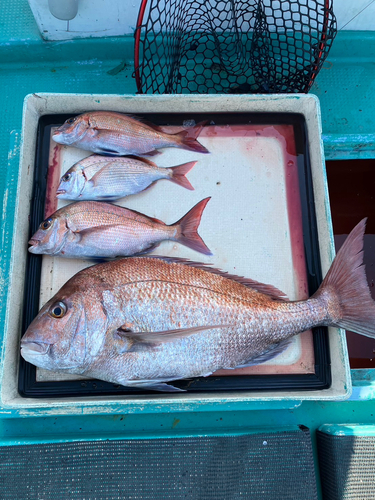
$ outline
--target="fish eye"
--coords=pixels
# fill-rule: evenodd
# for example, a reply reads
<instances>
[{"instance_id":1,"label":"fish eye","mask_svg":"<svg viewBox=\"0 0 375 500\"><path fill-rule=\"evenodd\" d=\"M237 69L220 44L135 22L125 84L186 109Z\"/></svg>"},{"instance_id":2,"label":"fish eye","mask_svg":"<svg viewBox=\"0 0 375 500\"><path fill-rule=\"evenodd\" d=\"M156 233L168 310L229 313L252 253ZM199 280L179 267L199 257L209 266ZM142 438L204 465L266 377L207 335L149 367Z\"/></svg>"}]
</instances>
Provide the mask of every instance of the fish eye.
<instances>
[{"instance_id":1,"label":"fish eye","mask_svg":"<svg viewBox=\"0 0 375 500\"><path fill-rule=\"evenodd\" d=\"M50 218L48 219L47 219L40 224L40 228L46 230L50 228L52 224L52 219Z\"/></svg>"},{"instance_id":2,"label":"fish eye","mask_svg":"<svg viewBox=\"0 0 375 500\"><path fill-rule=\"evenodd\" d=\"M62 176L61 180L65 182L69 181L70 177L71 179L71 174L69 173L67 173L63 176Z\"/></svg>"},{"instance_id":3,"label":"fish eye","mask_svg":"<svg viewBox=\"0 0 375 500\"><path fill-rule=\"evenodd\" d=\"M54 304L50 310L50 312L51 316L58 319L58 318L62 318L65 315L66 311L66 307L64 303L63 302L59 302L55 304Z\"/></svg>"},{"instance_id":4,"label":"fish eye","mask_svg":"<svg viewBox=\"0 0 375 500\"><path fill-rule=\"evenodd\" d=\"M65 123L69 124L73 124L75 122L76 118L71 118L65 121L67 122Z\"/></svg>"}]
</instances>

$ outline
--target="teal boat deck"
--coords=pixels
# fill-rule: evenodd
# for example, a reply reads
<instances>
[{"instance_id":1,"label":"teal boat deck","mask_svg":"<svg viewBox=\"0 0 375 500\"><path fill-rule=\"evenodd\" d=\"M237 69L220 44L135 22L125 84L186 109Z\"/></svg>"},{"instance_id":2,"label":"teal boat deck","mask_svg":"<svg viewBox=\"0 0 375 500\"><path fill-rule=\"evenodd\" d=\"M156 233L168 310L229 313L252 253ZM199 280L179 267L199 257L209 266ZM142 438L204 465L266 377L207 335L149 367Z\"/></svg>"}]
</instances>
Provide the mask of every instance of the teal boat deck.
<instances>
[{"instance_id":1,"label":"teal boat deck","mask_svg":"<svg viewBox=\"0 0 375 500\"><path fill-rule=\"evenodd\" d=\"M90 39L62 42L43 42L40 36L26 0L9 0L7 9L0 9L0 163L0 204L3 208L0 223L0 326L5 324L7 312L6 307L10 274L10 258L18 163L13 159L16 131L20 131L23 101L26 94L44 92L71 93L96 93L135 94L136 88L133 73L133 38L129 36L103 39ZM279 429L303 424L311 429L314 449L316 453L315 431L324 424L364 424L373 425L375 412L375 370L352 370L354 393L348 402L299 402L297 393L295 402L255 402L234 407L230 404L175 407L171 405L168 413L161 412L156 403L136 414L99 416L94 413L78 416L14 418L0 409L0 443L16 445L24 443L63 442L70 440L223 435L244 434L266 428ZM323 136L326 159L375 159L375 32L340 32L312 90L321 100Z\"/></svg>"}]
</instances>

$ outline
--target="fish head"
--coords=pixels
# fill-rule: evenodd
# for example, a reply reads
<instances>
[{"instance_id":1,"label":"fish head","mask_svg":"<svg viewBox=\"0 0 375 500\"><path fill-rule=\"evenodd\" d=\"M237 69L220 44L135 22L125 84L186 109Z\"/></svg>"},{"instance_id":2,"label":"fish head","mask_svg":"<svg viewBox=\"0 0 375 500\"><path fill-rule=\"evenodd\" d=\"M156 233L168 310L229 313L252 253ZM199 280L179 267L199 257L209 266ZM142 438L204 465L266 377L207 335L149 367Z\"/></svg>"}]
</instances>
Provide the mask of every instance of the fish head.
<instances>
[{"instance_id":1,"label":"fish head","mask_svg":"<svg viewBox=\"0 0 375 500\"><path fill-rule=\"evenodd\" d=\"M41 368L52 370L71 370L81 366L87 355L86 336L86 316L81 297L77 293L70 296L63 295L59 292L43 307L28 328L21 340L21 355L27 361Z\"/></svg>"},{"instance_id":2,"label":"fish head","mask_svg":"<svg viewBox=\"0 0 375 500\"><path fill-rule=\"evenodd\" d=\"M86 182L86 178L84 175L83 168L80 168L79 164L77 164L72 167L61 177L59 185L56 194L57 198L62 199L70 199L74 200L79 198L84 188Z\"/></svg>"},{"instance_id":3,"label":"fish head","mask_svg":"<svg viewBox=\"0 0 375 500\"><path fill-rule=\"evenodd\" d=\"M43 221L36 232L28 242L30 246L28 250L34 254L54 254L59 253L66 239L69 230L67 226L66 219L63 215L56 215L56 213Z\"/></svg>"},{"instance_id":4,"label":"fish head","mask_svg":"<svg viewBox=\"0 0 375 500\"><path fill-rule=\"evenodd\" d=\"M95 360L105 341L110 319L100 299L100 283L95 276L90 278L84 273L78 273L69 280L44 306L29 326L21 340L21 355L27 361L41 368L52 370L65 370L75 373L83 373L92 360Z\"/></svg>"},{"instance_id":5,"label":"fish head","mask_svg":"<svg viewBox=\"0 0 375 500\"><path fill-rule=\"evenodd\" d=\"M85 134L90 127L89 115L83 114L76 117L67 119L64 124L54 131L52 137L54 141L60 144L69 145L73 144L81 139Z\"/></svg>"}]
</instances>

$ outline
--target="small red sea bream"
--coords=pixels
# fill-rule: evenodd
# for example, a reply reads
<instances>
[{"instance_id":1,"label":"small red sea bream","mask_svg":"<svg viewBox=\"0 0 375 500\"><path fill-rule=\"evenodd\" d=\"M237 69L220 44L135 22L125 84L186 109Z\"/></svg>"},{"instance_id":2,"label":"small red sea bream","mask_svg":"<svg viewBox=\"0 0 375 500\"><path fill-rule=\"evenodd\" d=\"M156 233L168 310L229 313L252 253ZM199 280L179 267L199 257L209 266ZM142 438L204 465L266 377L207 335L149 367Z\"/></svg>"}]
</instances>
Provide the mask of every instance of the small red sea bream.
<instances>
[{"instance_id":1,"label":"small red sea bream","mask_svg":"<svg viewBox=\"0 0 375 500\"><path fill-rule=\"evenodd\" d=\"M201 123L175 134L168 134L156 125L145 123L133 117L120 113L104 111L96 111L82 114L68 120L53 133L52 137L54 141L60 144L68 145L101 154L121 156L128 155L139 155L143 154L152 155L157 154L158 149L170 147L174 147L202 153L208 153L207 149L196 140L203 127Z\"/></svg>"},{"instance_id":2,"label":"small red sea bream","mask_svg":"<svg viewBox=\"0 0 375 500\"><path fill-rule=\"evenodd\" d=\"M198 203L184 216L178 221L171 225L129 209L103 202L87 201L73 203L58 210L40 224L39 228L29 241L29 252L36 254L44 254L74 258L112 258L149 252L165 240L175 241L206 255L212 255L197 231L203 211L210 198L206 198Z\"/></svg>"},{"instance_id":3,"label":"small red sea bream","mask_svg":"<svg viewBox=\"0 0 375 500\"><path fill-rule=\"evenodd\" d=\"M195 165L196 161L190 162L170 168L160 168L149 160L137 157L108 157L97 155L91 155L73 165L61 178L57 193L57 197L61 199L80 200L101 200L112 201L141 192L160 179L167 179L190 190L194 189L185 176Z\"/></svg>"},{"instance_id":4,"label":"small red sea bream","mask_svg":"<svg viewBox=\"0 0 375 500\"><path fill-rule=\"evenodd\" d=\"M375 304L370 295L363 266L363 240L365 220L354 228L341 248L317 292L307 300L289 302L280 291L271 286L228 275L202 265L170 259L139 257L118 260L86 268L70 279L50 301L45 304L27 330L21 341L21 354L25 360L41 368L63 371L100 379L125 386L171 392L181 390L167 383L179 379L209 375L218 370L259 364L274 357L285 349L290 338L299 333L320 325L341 327L375 339Z\"/></svg>"}]
</instances>

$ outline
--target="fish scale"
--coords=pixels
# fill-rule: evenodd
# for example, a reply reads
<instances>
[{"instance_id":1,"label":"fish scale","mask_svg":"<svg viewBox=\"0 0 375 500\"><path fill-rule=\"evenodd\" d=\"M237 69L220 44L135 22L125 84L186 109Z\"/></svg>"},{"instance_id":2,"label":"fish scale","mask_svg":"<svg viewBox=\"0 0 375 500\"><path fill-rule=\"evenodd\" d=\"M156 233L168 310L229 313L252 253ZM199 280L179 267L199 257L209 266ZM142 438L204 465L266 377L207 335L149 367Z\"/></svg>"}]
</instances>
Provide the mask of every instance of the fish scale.
<instances>
[{"instance_id":1,"label":"fish scale","mask_svg":"<svg viewBox=\"0 0 375 500\"><path fill-rule=\"evenodd\" d=\"M169 134L161 131L154 125L148 125L138 119L118 113L106 111L96 111L82 114L74 118L69 119L53 133L53 140L61 144L73 145L77 147L98 153L110 154L122 156L128 154L156 154L156 150L165 147L176 147L204 153L209 153L196 139L204 125L199 124L176 134Z\"/></svg>"},{"instance_id":2,"label":"fish scale","mask_svg":"<svg viewBox=\"0 0 375 500\"><path fill-rule=\"evenodd\" d=\"M150 134L154 137L159 139L164 137L166 134L158 131L143 122L128 115L122 115L118 113L104 112L90 113L90 125L95 128L113 130L121 133L125 131L128 135L131 134L135 137L143 138L149 136Z\"/></svg>"},{"instance_id":3,"label":"fish scale","mask_svg":"<svg viewBox=\"0 0 375 500\"><path fill-rule=\"evenodd\" d=\"M233 367L264 351L265 339L258 332L258 321L254 322L254 318L261 316L263 320L261 330L267 330L273 325L276 332L270 331L271 343L280 341L279 334L279 324L285 322L285 314L280 305L273 311L269 311L270 301L268 297L233 281L192 268L160 262L137 260L133 261L134 269L129 269L129 276L118 275L119 280L135 280L136 286L128 285L116 288L116 293L124 298L124 316L133 318L142 318L143 323L134 325L135 331L142 327L148 331L167 330L176 325L182 328L186 328L199 324L232 324L236 326L219 330L208 331L200 335L199 340L194 336L163 345L159 349L159 358L163 359L164 377L175 377L176 366L179 362L180 377L196 376L208 373L212 368ZM151 366L147 353L141 353L133 358L128 370L123 375L124 381L132 370L143 373L144 378L152 378L155 367ZM185 366L184 358L196 360L192 366ZM154 312L153 316L147 315L151 307ZM218 344L224 347L220 350L216 349ZM107 354L104 350L103 355L104 362ZM281 319L277 320L278 311ZM146 272L140 274L140 269ZM265 317L265 305L267 313Z\"/></svg>"},{"instance_id":4,"label":"fish scale","mask_svg":"<svg viewBox=\"0 0 375 500\"><path fill-rule=\"evenodd\" d=\"M163 241L168 240L176 241L205 254L210 254L210 251L201 238L197 231L203 211L210 198L206 198L195 205L187 214L174 224L168 225L158 220L125 208L107 203L85 201L73 203L58 210L47 219L41 223L38 230L29 241L30 245L29 249L30 253L60 255L65 257L92 258L114 258L120 256L127 256L149 251Z\"/></svg>"},{"instance_id":5,"label":"fish scale","mask_svg":"<svg viewBox=\"0 0 375 500\"><path fill-rule=\"evenodd\" d=\"M126 158L118 157L109 159L98 155L92 155L74 164L61 178L57 191L57 195L60 199L83 200L114 200L143 191L158 180L165 179L180 185L187 189L194 190L185 175L195 166L196 161L190 162L170 168L160 168L152 162L143 158L137 157Z\"/></svg>"},{"instance_id":6,"label":"fish scale","mask_svg":"<svg viewBox=\"0 0 375 500\"><path fill-rule=\"evenodd\" d=\"M319 325L346 327L375 339L375 304L371 298L362 264L362 250L365 221L361 221L353 230L340 250L318 291L308 300L290 302L282 298L282 292L269 285L231 276L203 265L170 259L137 257L101 264L85 269L69 280L62 288L41 310L29 327L21 342L21 353L25 359L46 369L64 370L128 386L172 392L178 389L166 383L177 379L206 376L219 369L237 367L266 361L279 354L287 345L288 339L301 332Z\"/></svg>"}]
</instances>

